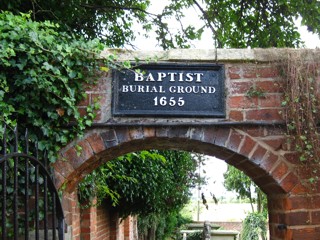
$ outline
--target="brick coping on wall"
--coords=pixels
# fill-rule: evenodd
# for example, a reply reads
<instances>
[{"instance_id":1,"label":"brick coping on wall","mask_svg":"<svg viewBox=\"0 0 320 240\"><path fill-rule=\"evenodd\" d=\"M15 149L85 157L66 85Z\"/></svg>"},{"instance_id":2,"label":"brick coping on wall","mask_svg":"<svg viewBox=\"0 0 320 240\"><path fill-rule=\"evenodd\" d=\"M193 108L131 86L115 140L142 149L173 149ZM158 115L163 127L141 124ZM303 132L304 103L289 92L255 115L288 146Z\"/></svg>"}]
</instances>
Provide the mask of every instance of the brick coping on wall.
<instances>
[{"instance_id":1,"label":"brick coping on wall","mask_svg":"<svg viewBox=\"0 0 320 240\"><path fill-rule=\"evenodd\" d=\"M126 61L130 60L135 61L137 58L141 61L154 61L152 60L161 61L176 61L180 62L185 61L199 62L204 61L212 62L216 61L223 62L272 62L287 58L288 54L305 52L303 53L308 54L313 54L312 57L315 60L320 60L319 49L306 49L278 48L270 48L266 49L258 48L253 49L173 49L165 51L138 51L119 49L106 49L102 52L101 57L103 58L113 54L117 56L117 60L122 61Z\"/></svg>"}]
</instances>

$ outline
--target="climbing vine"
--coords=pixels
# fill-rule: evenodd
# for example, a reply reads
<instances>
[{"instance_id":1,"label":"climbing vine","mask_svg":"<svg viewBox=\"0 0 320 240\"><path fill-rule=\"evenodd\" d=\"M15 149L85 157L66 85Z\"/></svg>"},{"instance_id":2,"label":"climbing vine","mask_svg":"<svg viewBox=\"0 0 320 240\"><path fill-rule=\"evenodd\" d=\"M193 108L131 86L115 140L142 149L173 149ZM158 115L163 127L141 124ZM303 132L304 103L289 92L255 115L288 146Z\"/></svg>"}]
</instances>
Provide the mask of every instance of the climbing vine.
<instances>
[{"instance_id":1,"label":"climbing vine","mask_svg":"<svg viewBox=\"0 0 320 240\"><path fill-rule=\"evenodd\" d=\"M320 142L320 135L318 126L320 118L319 106L320 102L320 95L319 93L320 81L319 63L317 63L316 56L319 55L319 50L309 51L308 50L304 51L301 50L296 52L290 52L287 57L282 66L282 70L284 81L284 85L285 95L282 104L285 108L284 112L287 126L287 131L291 144L290 144L299 154L299 159L303 168L308 170L310 183L316 183L318 180L318 176L320 169L320 154L319 150Z\"/></svg>"},{"instance_id":2,"label":"climbing vine","mask_svg":"<svg viewBox=\"0 0 320 240\"><path fill-rule=\"evenodd\" d=\"M85 116L80 115L76 105L85 97L85 86L95 83L94 73L98 70L107 71L114 60L111 56L101 65L102 60L98 60L99 53L105 48L98 40L87 41L83 38L61 31L59 25L48 21L40 22L32 21L29 14L14 15L9 12L0 12L0 108L1 112L0 119L0 140L2 137L4 124L9 128L15 127L17 123L21 130L28 128L30 141L36 142L40 151L46 151L51 162L55 161L58 150L68 142L81 135L85 128L91 125L95 116L95 110L99 107L97 103L87 107ZM75 123L69 128L63 128L70 122Z\"/></svg>"}]
</instances>

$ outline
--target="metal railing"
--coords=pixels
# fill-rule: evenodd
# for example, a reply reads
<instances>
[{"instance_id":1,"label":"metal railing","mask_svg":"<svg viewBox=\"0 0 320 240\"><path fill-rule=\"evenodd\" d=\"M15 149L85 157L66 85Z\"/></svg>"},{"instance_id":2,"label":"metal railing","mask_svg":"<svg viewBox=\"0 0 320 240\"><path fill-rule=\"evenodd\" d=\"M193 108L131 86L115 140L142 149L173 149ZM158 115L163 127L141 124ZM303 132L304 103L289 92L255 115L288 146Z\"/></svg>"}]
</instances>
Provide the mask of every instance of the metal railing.
<instances>
[{"instance_id":1,"label":"metal railing","mask_svg":"<svg viewBox=\"0 0 320 240\"><path fill-rule=\"evenodd\" d=\"M58 193L47 169L47 160L45 156L41 164L38 155L37 147L34 155L29 152L28 135L27 130L24 139L24 150L18 143L19 138L17 128L13 132L13 138L8 139L6 126L3 133L3 142L1 147L0 160L0 205L1 213L0 220L1 224L0 229L0 240L11 239L17 240L24 239L33 239L38 240L43 239L64 240L64 217L62 208Z\"/></svg>"}]
</instances>

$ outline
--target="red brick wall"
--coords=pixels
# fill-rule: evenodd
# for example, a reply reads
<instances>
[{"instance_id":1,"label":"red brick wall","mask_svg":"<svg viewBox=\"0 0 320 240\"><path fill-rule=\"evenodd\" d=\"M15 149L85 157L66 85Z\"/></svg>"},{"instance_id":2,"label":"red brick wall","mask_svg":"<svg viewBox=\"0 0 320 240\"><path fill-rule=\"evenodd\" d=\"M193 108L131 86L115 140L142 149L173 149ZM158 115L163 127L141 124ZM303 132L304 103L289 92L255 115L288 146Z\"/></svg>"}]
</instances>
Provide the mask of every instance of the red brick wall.
<instances>
[{"instance_id":1,"label":"red brick wall","mask_svg":"<svg viewBox=\"0 0 320 240\"><path fill-rule=\"evenodd\" d=\"M283 96L282 85L277 66L271 61L266 61L261 57L253 57L249 54L247 59L239 60L226 57L218 62L225 65L226 105L226 118L214 121L210 119L192 119L180 120L183 124L179 125L175 119L137 119L113 119L111 113L111 75L104 74L97 76L99 85L87 87L88 98L78 107L83 111L86 105L92 103L95 97L99 96L101 108L97 113L96 123L100 124L87 130L83 138L73 142L60 151L60 159L54 164L57 187L65 186L64 200L64 207L68 224L72 226L75 239L79 239L80 233L80 222L79 209L75 206L76 198L74 192L80 179L104 162L129 152L151 148L160 149L171 148L198 152L218 157L246 173L268 196L268 201L270 237L272 240L285 239L289 240L320 239L320 189L315 189L312 193L304 185L306 173L296 171L299 163L297 155L291 148L285 137L286 131L282 115L281 103ZM130 239L126 230L127 222L120 223L116 216L110 215L100 222L100 214L98 209L96 233L106 230L100 226L109 224L108 235L107 239ZM265 97L247 97L249 89L263 90ZM237 50L244 54L266 51L269 55L271 50ZM205 55L201 60L215 62L214 57ZM76 150L75 145L80 145L83 149L79 157ZM178 60L168 54L167 60ZM230 57L235 50L222 50L230 51ZM104 236L102 232L95 237Z\"/></svg>"},{"instance_id":2,"label":"red brick wall","mask_svg":"<svg viewBox=\"0 0 320 240\"><path fill-rule=\"evenodd\" d=\"M110 239L110 220L109 207L105 204L101 204L97 209L97 229L96 236L97 236L96 240L101 240Z\"/></svg>"},{"instance_id":3,"label":"red brick wall","mask_svg":"<svg viewBox=\"0 0 320 240\"><path fill-rule=\"evenodd\" d=\"M137 218L132 216L130 216L124 220L124 240L129 240L136 239L135 237L137 236L137 232L135 232L137 228L136 223L137 225Z\"/></svg>"},{"instance_id":4,"label":"red brick wall","mask_svg":"<svg viewBox=\"0 0 320 240\"><path fill-rule=\"evenodd\" d=\"M97 211L95 206L93 205L94 206L82 207L81 209L80 221L81 227L81 240L92 240L97 238L97 230L98 226L97 221ZM95 198L92 202L92 204L96 204L96 200Z\"/></svg>"},{"instance_id":5,"label":"red brick wall","mask_svg":"<svg viewBox=\"0 0 320 240\"><path fill-rule=\"evenodd\" d=\"M229 114L229 120L240 121L255 121L259 120L270 121L280 121L283 119L280 113L281 109L281 104L283 96L281 82L279 76L278 66L270 66L270 64L235 64L231 65L227 65L227 77L229 81L227 103ZM265 95L264 97L248 97L248 93L251 89L255 89L259 91L261 90Z\"/></svg>"},{"instance_id":6,"label":"red brick wall","mask_svg":"<svg viewBox=\"0 0 320 240\"><path fill-rule=\"evenodd\" d=\"M96 201L95 200L92 202L90 207L80 207L81 204L79 203L76 191L75 191L70 194L70 193L65 192L63 196L63 206L65 213L65 219L67 225L72 226L71 233L68 233L72 240L121 240L132 239L134 227L132 223L132 218L130 217L122 221L118 216L118 214L112 211L110 206L106 203L102 203L100 206L95 205ZM89 206L90 204L86 203L82 206Z\"/></svg>"},{"instance_id":7,"label":"red brick wall","mask_svg":"<svg viewBox=\"0 0 320 240\"><path fill-rule=\"evenodd\" d=\"M67 226L71 226L71 229L67 229L72 233L68 232L68 235L71 236L72 240L80 240L81 232L81 223L80 218L81 212L80 207L78 201L77 193L78 192L74 191L72 193L64 192L62 198L62 206L64 210L65 217L65 221L67 225Z\"/></svg>"}]
</instances>

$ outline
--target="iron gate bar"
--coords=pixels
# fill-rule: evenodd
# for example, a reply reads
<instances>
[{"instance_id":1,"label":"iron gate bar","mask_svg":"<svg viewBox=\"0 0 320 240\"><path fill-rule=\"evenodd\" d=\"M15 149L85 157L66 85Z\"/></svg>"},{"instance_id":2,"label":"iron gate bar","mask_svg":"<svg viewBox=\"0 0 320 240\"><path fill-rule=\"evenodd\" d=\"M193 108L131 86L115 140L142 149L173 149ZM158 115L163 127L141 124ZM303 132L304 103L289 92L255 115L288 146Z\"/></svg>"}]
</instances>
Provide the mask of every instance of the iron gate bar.
<instances>
[{"instance_id":1,"label":"iron gate bar","mask_svg":"<svg viewBox=\"0 0 320 240\"><path fill-rule=\"evenodd\" d=\"M39 168L38 166L40 165L36 165L35 168L35 188L36 186L35 195L35 225L36 230L35 232L36 236L36 240L39 240ZM40 159L38 157L38 144L36 144L36 159Z\"/></svg>"},{"instance_id":2,"label":"iron gate bar","mask_svg":"<svg viewBox=\"0 0 320 240\"><path fill-rule=\"evenodd\" d=\"M36 240L39 240L39 168L37 164L35 167L35 181L36 185L35 198L35 216L36 236Z\"/></svg>"},{"instance_id":3,"label":"iron gate bar","mask_svg":"<svg viewBox=\"0 0 320 240\"><path fill-rule=\"evenodd\" d=\"M47 177L45 174L44 179L44 238L47 239L48 239L48 229L47 216L48 206L47 199L48 201L47 194L48 194L47 191L48 184L47 181ZM44 166L46 170L47 168L47 155L45 152L44 157Z\"/></svg>"},{"instance_id":4,"label":"iron gate bar","mask_svg":"<svg viewBox=\"0 0 320 240\"><path fill-rule=\"evenodd\" d=\"M7 212L6 208L7 204L7 171L8 169L7 162L10 158L14 160L14 164L13 168L14 172L14 191L13 189L14 219L14 232L13 239L18 239L18 219L19 221L18 204L19 199L18 192L19 188L18 179L18 172L19 170L18 165L20 160L24 160L25 171L24 175L25 181L24 194L25 192L24 207L24 227L25 239L29 240L29 193L28 191L30 186L29 183L30 174L29 176L30 165L35 166L35 206L35 213L36 217L35 221L36 227L35 232L37 240L39 239L39 183L39 174L41 174L44 181L43 185L44 185L44 235L46 240L48 239L48 189L51 194L53 205L52 222L53 220L52 233L53 240L57 239L56 230L58 230L58 240L64 240L64 218L62 206L59 197L58 193L48 171L46 168L47 164L47 160L46 156L44 165L39 161L38 154L38 148L36 152L36 157L29 155L28 135L27 130L25 136L26 142L25 153L18 153L18 132L16 128L14 131L14 144L15 142L14 153L7 154L7 131L6 126L4 127L2 157L0 154L0 162L2 174L2 190L1 194L2 200L2 207L1 214L2 218L1 229L2 229L1 233L2 239L7 239L8 232L6 227L7 223L7 217L6 219Z\"/></svg>"},{"instance_id":5,"label":"iron gate bar","mask_svg":"<svg viewBox=\"0 0 320 240\"><path fill-rule=\"evenodd\" d=\"M48 181L48 189L52 192L53 210L52 219L53 217L53 229L57 228L56 220L60 223L58 228L59 236L62 236L60 232L60 231L64 232L64 224L60 225L62 224L60 222L64 222L64 218L62 206L59 197L58 193L52 181ZM0 164L5 163L7 159L14 158L28 158L29 162L35 165L38 164L39 173L43 173L42 174L47 176L47 179L51 179L49 172L46 170L42 163L37 160L36 158L31 156L24 153L13 153L2 157L0 160ZM5 217L6 213L6 209L2 207L2 213ZM3 191L4 198L5 200L6 193L7 192ZM52 235L56 236L56 234L54 230ZM3 235L3 239L7 239L4 237L7 235L1 234ZM2 224L4 224L5 220L5 218L4 217ZM63 238L59 237L59 240L63 240ZM57 216L57 219L54 217Z\"/></svg>"},{"instance_id":6,"label":"iron gate bar","mask_svg":"<svg viewBox=\"0 0 320 240\"><path fill-rule=\"evenodd\" d=\"M14 233L18 233L18 157L16 156L17 157L13 157L14 161L14 188L13 197L13 201L14 207L13 205L14 211ZM14 152L18 152L18 132L16 127L14 130L14 142L15 140ZM18 234L14 234L14 240L18 240Z\"/></svg>"},{"instance_id":7,"label":"iron gate bar","mask_svg":"<svg viewBox=\"0 0 320 240\"><path fill-rule=\"evenodd\" d=\"M60 220L58 224L58 229L62 229L62 231L58 231L58 235L59 233L58 238L60 240L64 240L64 231L63 231L65 227L65 222L64 218Z\"/></svg>"},{"instance_id":8,"label":"iron gate bar","mask_svg":"<svg viewBox=\"0 0 320 240\"><path fill-rule=\"evenodd\" d=\"M28 240L29 238L29 223L28 225L29 219L29 213L28 209L29 203L29 196L28 192L29 186L29 161L27 157L25 160L25 240ZM26 154L29 154L29 150L28 137L28 131L27 129L25 134L26 144Z\"/></svg>"},{"instance_id":9,"label":"iron gate bar","mask_svg":"<svg viewBox=\"0 0 320 240\"><path fill-rule=\"evenodd\" d=\"M6 167L7 165L5 160L2 166L2 205L2 225L1 223L2 229L2 239L5 239L7 235L6 230L6 191L7 187L6 180L7 176L6 175ZM4 126L3 141L3 155L5 158L7 149L6 136L6 125Z\"/></svg>"},{"instance_id":10,"label":"iron gate bar","mask_svg":"<svg viewBox=\"0 0 320 240\"><path fill-rule=\"evenodd\" d=\"M52 216L53 214L53 220L52 218L53 223L53 227L51 228L56 229L56 220L54 216L56 215L56 208L55 206L56 202L55 198L55 194L53 192L53 212ZM53 239L56 239L56 233L57 232L53 231Z\"/></svg>"}]
</instances>

